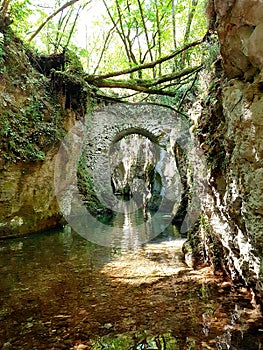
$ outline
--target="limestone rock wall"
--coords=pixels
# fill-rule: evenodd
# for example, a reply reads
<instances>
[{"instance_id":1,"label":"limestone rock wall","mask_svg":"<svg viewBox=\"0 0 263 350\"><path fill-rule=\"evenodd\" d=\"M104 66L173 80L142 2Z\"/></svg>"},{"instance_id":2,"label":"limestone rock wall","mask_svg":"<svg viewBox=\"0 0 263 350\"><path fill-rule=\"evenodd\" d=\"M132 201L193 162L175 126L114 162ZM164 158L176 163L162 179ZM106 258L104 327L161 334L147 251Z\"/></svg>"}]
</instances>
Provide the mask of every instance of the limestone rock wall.
<instances>
[{"instance_id":1,"label":"limestone rock wall","mask_svg":"<svg viewBox=\"0 0 263 350\"><path fill-rule=\"evenodd\" d=\"M54 153L50 152L46 157L44 161L40 161L33 163L8 164L4 169L1 169L0 180L1 187L0 198L0 231L1 237L9 236L13 236L35 232L54 227L60 222L61 217L53 189L54 163Z\"/></svg>"},{"instance_id":2,"label":"limestone rock wall","mask_svg":"<svg viewBox=\"0 0 263 350\"><path fill-rule=\"evenodd\" d=\"M122 194L127 194L139 192L143 182L143 189L146 190L145 186L149 188L150 186L150 180L148 176L149 169L153 168L157 161L158 153L155 149L155 144L148 139L137 134L133 134L132 136L121 139L118 143L116 143L111 147L110 158L111 176L116 192Z\"/></svg>"},{"instance_id":3,"label":"limestone rock wall","mask_svg":"<svg viewBox=\"0 0 263 350\"><path fill-rule=\"evenodd\" d=\"M54 178L55 156L59 149L60 141L66 133L75 123L77 119L84 116L86 109L87 93L81 89L81 83L75 79L65 78L62 72L54 74L52 78L46 76L37 71L32 65L28 56L28 52L21 41L13 35L9 29L2 33L0 31L0 47L3 53L0 58L1 69L0 74L0 238L27 234L48 229L57 226L61 221L62 216L58 206L54 189Z\"/></svg>"},{"instance_id":4,"label":"limestone rock wall","mask_svg":"<svg viewBox=\"0 0 263 350\"><path fill-rule=\"evenodd\" d=\"M256 1L237 0L221 1L216 0L209 3L213 8L213 21L218 34L221 50L224 79L214 89L217 101L210 101L210 113L204 113L198 122L202 132L200 138L203 143L204 149L209 145L208 160L211 167L211 173L209 179L209 196L204 206L206 215L210 218L211 229L216 239L221 244L224 254L224 259L221 255L222 264L226 267L232 278L241 278L250 286L262 294L263 254L263 50L263 6L262 2Z\"/></svg>"},{"instance_id":5,"label":"limestone rock wall","mask_svg":"<svg viewBox=\"0 0 263 350\"><path fill-rule=\"evenodd\" d=\"M234 78L238 77L247 80L253 80L254 76L261 70L263 63L263 48L262 44L263 36L263 4L261 1L241 0L229 0L225 1L219 0L210 0L210 15L213 22L211 25L216 29L219 39L223 61L225 74L229 78Z\"/></svg>"}]
</instances>

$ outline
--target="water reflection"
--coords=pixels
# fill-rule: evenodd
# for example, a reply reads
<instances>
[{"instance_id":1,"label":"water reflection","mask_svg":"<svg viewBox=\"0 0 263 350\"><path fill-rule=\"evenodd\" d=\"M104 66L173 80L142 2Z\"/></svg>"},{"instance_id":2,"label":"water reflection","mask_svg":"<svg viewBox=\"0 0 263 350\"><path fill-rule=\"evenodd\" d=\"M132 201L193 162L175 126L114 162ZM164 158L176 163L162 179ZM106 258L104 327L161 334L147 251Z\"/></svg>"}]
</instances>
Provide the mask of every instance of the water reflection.
<instances>
[{"instance_id":1,"label":"water reflection","mask_svg":"<svg viewBox=\"0 0 263 350\"><path fill-rule=\"evenodd\" d=\"M136 202L132 199L128 201L120 200L119 203L119 209L113 221L113 226L122 227L121 249L124 251L132 250L137 252L142 242L146 242L150 240L152 232L152 228L151 213L149 212L145 213L142 208L138 208Z\"/></svg>"},{"instance_id":2,"label":"water reflection","mask_svg":"<svg viewBox=\"0 0 263 350\"><path fill-rule=\"evenodd\" d=\"M173 206L173 202L166 198L162 203L164 207L165 211L160 210L154 213L147 212L142 208L138 207L135 201L131 200L130 201L120 200L117 203L118 207L116 211L116 214L112 222L103 222L103 223L90 215L86 215L85 210L83 214L71 216L66 218L72 228L86 239L94 243L105 246L112 246L120 248L123 244L124 230L126 234L129 229L131 236L133 235L138 245L145 243L153 239L168 228L172 219L172 215L166 213L172 213ZM132 235L131 231L135 231Z\"/></svg>"},{"instance_id":3,"label":"water reflection","mask_svg":"<svg viewBox=\"0 0 263 350\"><path fill-rule=\"evenodd\" d=\"M135 349L179 349L214 349L253 350L260 349L263 342L262 320L259 310L252 306L247 290L241 286L234 290L230 281L224 281L221 277L215 278L209 269L194 270L187 267L181 261L181 247L183 240L173 226L169 226L161 235L150 242L140 245L137 239L137 227L135 221L144 220L146 236L148 228L142 213L131 209L125 215L117 217L112 224L123 228L122 246L120 248L99 246L86 240L67 227L63 230L0 242L0 348L29 350L38 349L117 349L124 350Z\"/></svg>"}]
</instances>

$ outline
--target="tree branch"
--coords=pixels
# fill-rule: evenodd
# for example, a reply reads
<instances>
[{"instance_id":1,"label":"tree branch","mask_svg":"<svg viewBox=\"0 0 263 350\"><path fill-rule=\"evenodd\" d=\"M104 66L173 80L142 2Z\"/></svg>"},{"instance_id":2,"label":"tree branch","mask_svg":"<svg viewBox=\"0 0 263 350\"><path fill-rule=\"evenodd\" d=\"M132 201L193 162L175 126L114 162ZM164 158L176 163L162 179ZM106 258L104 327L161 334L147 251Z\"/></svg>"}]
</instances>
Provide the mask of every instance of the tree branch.
<instances>
[{"instance_id":1,"label":"tree branch","mask_svg":"<svg viewBox=\"0 0 263 350\"><path fill-rule=\"evenodd\" d=\"M1 12L2 20L6 17L7 14L10 1L11 0L3 0L0 8Z\"/></svg>"},{"instance_id":2,"label":"tree branch","mask_svg":"<svg viewBox=\"0 0 263 350\"><path fill-rule=\"evenodd\" d=\"M136 91L147 92L148 94L148 89L155 86L178 79L191 75L195 73L195 74L202 69L202 65L184 69L180 72L176 72L169 74L163 76L157 79L149 80L136 79L131 80L103 79L94 81L92 76L85 77L85 81L89 83L93 84L99 87L109 87L124 88L128 88ZM135 90L135 84L137 87ZM162 88L158 90L159 92Z\"/></svg>"},{"instance_id":3,"label":"tree branch","mask_svg":"<svg viewBox=\"0 0 263 350\"><path fill-rule=\"evenodd\" d=\"M198 4L198 0L192 0L191 3L188 16L188 19L185 32L184 39L184 45L187 43L190 35L191 27L193 20L196 8ZM187 58L187 54L185 51L182 57L181 65L182 67L185 65L185 61Z\"/></svg>"},{"instance_id":4,"label":"tree branch","mask_svg":"<svg viewBox=\"0 0 263 350\"><path fill-rule=\"evenodd\" d=\"M111 28L108 32L104 41L103 48L102 46L101 52L99 56L99 58L95 68L94 69L93 74L95 74L99 67L103 57L104 53L106 50L108 45L108 41L109 41L113 31L115 28L115 24L114 27Z\"/></svg>"},{"instance_id":5,"label":"tree branch","mask_svg":"<svg viewBox=\"0 0 263 350\"><path fill-rule=\"evenodd\" d=\"M10 19L8 15L8 10L10 2L10 0L2 0L2 2L0 8L0 25L2 28L3 29L9 25L12 21Z\"/></svg>"},{"instance_id":6,"label":"tree branch","mask_svg":"<svg viewBox=\"0 0 263 350\"><path fill-rule=\"evenodd\" d=\"M129 89L135 91L151 94L161 95L174 97L176 94L175 92L165 91L163 91L159 89L151 89L147 87L143 86L137 84L136 81L126 81L110 79L106 79L108 80L104 80L96 81L96 86L100 88L110 88ZM86 82L90 83L89 81ZM93 84L95 83L94 81Z\"/></svg>"},{"instance_id":7,"label":"tree branch","mask_svg":"<svg viewBox=\"0 0 263 350\"><path fill-rule=\"evenodd\" d=\"M189 91L191 91L197 79L197 75L198 75L196 72L195 77L192 82L190 87L186 90L182 98L178 107L179 110L181 110L181 108L186 97Z\"/></svg>"},{"instance_id":8,"label":"tree branch","mask_svg":"<svg viewBox=\"0 0 263 350\"><path fill-rule=\"evenodd\" d=\"M46 19L38 28L31 36L28 40L29 42L33 40L35 36L39 35L38 34L47 23L60 12L67 8L68 7L72 5L78 1L80 0L72 0L70 1L69 1L62 6L49 16Z\"/></svg>"},{"instance_id":9,"label":"tree branch","mask_svg":"<svg viewBox=\"0 0 263 350\"><path fill-rule=\"evenodd\" d=\"M121 22L122 24L121 17L121 13L120 15L118 11L118 20L117 22L120 22L121 31L118 27L116 22L117 21L115 21L107 4L106 0L102 0L106 9L107 12L120 38L123 43L128 60L130 65L131 65L132 61L127 43L125 39L125 33L123 32L123 28ZM118 2L117 3L118 5Z\"/></svg>"},{"instance_id":10,"label":"tree branch","mask_svg":"<svg viewBox=\"0 0 263 350\"><path fill-rule=\"evenodd\" d=\"M185 76L190 75L197 72L201 70L203 66L201 65L199 66L198 66L187 68L183 70L180 72L176 72L162 76L159 78L145 84L146 87L150 87L154 86L177 79L179 79Z\"/></svg>"},{"instance_id":11,"label":"tree branch","mask_svg":"<svg viewBox=\"0 0 263 350\"><path fill-rule=\"evenodd\" d=\"M143 11L142 5L140 1L141 0L137 0L138 5L141 18L144 30L144 32L146 40L148 51L150 55L151 61L153 61L153 56L152 52L149 38L148 34L147 25L146 27L145 17Z\"/></svg>"},{"instance_id":12,"label":"tree branch","mask_svg":"<svg viewBox=\"0 0 263 350\"><path fill-rule=\"evenodd\" d=\"M180 49L177 50L172 53L161 58L153 62L148 63L135 66L135 67L122 70L121 71L113 72L98 76L88 76L88 79L90 82L95 81L93 82L98 81L109 78L118 76L132 73L143 69L147 69L152 68L159 64L169 60L180 54L185 51L200 44L205 41L206 37L206 34L203 38L189 44Z\"/></svg>"}]
</instances>

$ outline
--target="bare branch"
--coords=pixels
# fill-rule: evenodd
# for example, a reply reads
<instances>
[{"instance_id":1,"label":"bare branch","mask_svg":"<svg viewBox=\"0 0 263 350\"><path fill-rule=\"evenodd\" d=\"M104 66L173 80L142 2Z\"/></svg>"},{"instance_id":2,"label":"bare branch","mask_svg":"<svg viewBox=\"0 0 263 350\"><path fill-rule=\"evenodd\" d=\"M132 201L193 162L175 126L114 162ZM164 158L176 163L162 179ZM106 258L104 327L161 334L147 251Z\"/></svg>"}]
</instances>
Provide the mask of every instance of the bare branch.
<instances>
[{"instance_id":1,"label":"bare branch","mask_svg":"<svg viewBox=\"0 0 263 350\"><path fill-rule=\"evenodd\" d=\"M184 39L184 45L187 43L190 35L191 27L193 20L196 8L198 4L198 0L192 0L191 2L190 11L189 9L188 19L185 32ZM183 67L187 58L187 54L185 51L182 57L181 64L182 68Z\"/></svg>"},{"instance_id":2,"label":"bare branch","mask_svg":"<svg viewBox=\"0 0 263 350\"><path fill-rule=\"evenodd\" d=\"M102 59L107 47L108 47L108 42L110 39L112 35L113 30L115 29L115 24L108 32L104 41L104 42L99 58L95 68L94 69L93 74L95 74L99 67L102 60Z\"/></svg>"},{"instance_id":3,"label":"bare branch","mask_svg":"<svg viewBox=\"0 0 263 350\"><path fill-rule=\"evenodd\" d=\"M197 72L195 76L195 77L192 82L190 87L186 90L182 98L181 99L178 109L181 110L181 108L186 97L189 91L191 91L197 79Z\"/></svg>"},{"instance_id":4,"label":"bare branch","mask_svg":"<svg viewBox=\"0 0 263 350\"><path fill-rule=\"evenodd\" d=\"M35 36L39 35L38 34L47 23L59 13L68 7L72 5L78 1L80 0L72 0L70 1L69 1L62 6L49 16L45 19L45 20L31 36L28 40L29 42L33 40Z\"/></svg>"},{"instance_id":5,"label":"bare branch","mask_svg":"<svg viewBox=\"0 0 263 350\"><path fill-rule=\"evenodd\" d=\"M147 87L154 86L177 79L179 79L185 76L187 76L197 72L201 70L203 66L201 65L199 66L198 66L187 68L179 72L175 72L170 74L164 75L157 79L152 81L153 82L148 82L148 84L146 84Z\"/></svg>"},{"instance_id":6,"label":"bare branch","mask_svg":"<svg viewBox=\"0 0 263 350\"><path fill-rule=\"evenodd\" d=\"M4 28L8 26L12 21L10 19L8 15L8 10L10 2L10 0L2 0L2 2L0 8L0 24L2 28Z\"/></svg>"},{"instance_id":7,"label":"bare branch","mask_svg":"<svg viewBox=\"0 0 263 350\"><path fill-rule=\"evenodd\" d=\"M153 56L152 52L149 38L148 34L147 25L146 27L145 17L143 11L142 5L140 1L141 0L137 0L138 6L139 6L139 10L143 26L144 30L144 32L148 49L148 51L150 55L151 61L153 61Z\"/></svg>"},{"instance_id":8,"label":"bare branch","mask_svg":"<svg viewBox=\"0 0 263 350\"><path fill-rule=\"evenodd\" d=\"M176 22L175 13L176 15L175 11L175 7L177 4L177 0L175 5L175 0L172 0L172 19L173 35L173 41L174 49L178 48L177 47L176 30Z\"/></svg>"},{"instance_id":9,"label":"bare branch","mask_svg":"<svg viewBox=\"0 0 263 350\"><path fill-rule=\"evenodd\" d=\"M191 27L193 20L196 8L198 4L198 0L192 0L188 16L188 19L185 32L184 39L184 43L188 43L187 42L189 38Z\"/></svg>"},{"instance_id":10,"label":"bare branch","mask_svg":"<svg viewBox=\"0 0 263 350\"><path fill-rule=\"evenodd\" d=\"M2 19L4 19L7 15L8 8L9 6L10 0L3 0L2 3L1 7L0 7Z\"/></svg>"},{"instance_id":11,"label":"bare branch","mask_svg":"<svg viewBox=\"0 0 263 350\"><path fill-rule=\"evenodd\" d=\"M68 11L63 17L63 11L61 11L61 15L58 24L58 29L56 34L55 45L54 43L55 49L55 53L57 53L57 51L60 46L63 37L64 36L59 33L61 33L61 29L64 21L65 21L62 32L64 33L65 30L71 17L72 13L72 11Z\"/></svg>"},{"instance_id":12,"label":"bare branch","mask_svg":"<svg viewBox=\"0 0 263 350\"><path fill-rule=\"evenodd\" d=\"M86 4L80 5L77 11L77 13L75 17L74 21L70 30L70 31L66 44L64 48L67 48L69 44L71 39L74 32L75 26L76 28L77 21L81 11L89 4L87 2Z\"/></svg>"},{"instance_id":13,"label":"bare branch","mask_svg":"<svg viewBox=\"0 0 263 350\"><path fill-rule=\"evenodd\" d=\"M162 55L162 53L161 46L162 48L161 41L161 37L162 39L160 25L161 22L159 16L159 12L158 8L157 1L155 0L156 16L157 34L158 34L157 39L158 57L159 59ZM159 71L158 75L161 76L162 74L162 67L160 63L159 66Z\"/></svg>"},{"instance_id":14,"label":"bare branch","mask_svg":"<svg viewBox=\"0 0 263 350\"><path fill-rule=\"evenodd\" d=\"M127 47L127 43L125 39L125 34L124 34L122 26L121 27L122 30L119 29L116 23L122 21L121 20L121 13L120 15L118 11L118 15L119 15L118 21L116 22L113 17L107 4L106 0L103 0L104 5L109 16L112 22L115 27L118 34L124 45L124 46L129 63L130 65L132 60L131 58L128 46Z\"/></svg>"}]
</instances>

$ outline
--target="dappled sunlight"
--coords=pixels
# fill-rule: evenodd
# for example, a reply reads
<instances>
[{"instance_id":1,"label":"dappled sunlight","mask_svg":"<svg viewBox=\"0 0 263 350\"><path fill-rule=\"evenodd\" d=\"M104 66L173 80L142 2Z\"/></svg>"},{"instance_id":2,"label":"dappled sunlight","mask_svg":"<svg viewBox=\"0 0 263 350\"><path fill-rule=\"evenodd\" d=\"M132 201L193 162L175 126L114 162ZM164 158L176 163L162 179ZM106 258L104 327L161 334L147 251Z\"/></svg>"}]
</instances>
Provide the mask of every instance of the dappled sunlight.
<instances>
[{"instance_id":1,"label":"dappled sunlight","mask_svg":"<svg viewBox=\"0 0 263 350\"><path fill-rule=\"evenodd\" d=\"M231 282L220 276L215 277L209 266L194 270L183 264L181 249L184 240L166 237L159 237L153 242L128 250L121 251L99 246L88 242L69 230L55 234L34 236L23 239L4 242L2 246L0 263L3 267L1 271L1 286L0 338L15 349L75 349L79 350L124 349L159 349L163 350L202 349L227 349L226 344L234 345L233 349L241 349L240 344L245 344L247 349L258 349L263 340L261 331L262 319L259 311L251 302L250 291L243 287L234 288Z\"/></svg>"},{"instance_id":2,"label":"dappled sunlight","mask_svg":"<svg viewBox=\"0 0 263 350\"><path fill-rule=\"evenodd\" d=\"M186 239L179 239L177 240L167 241L156 243L150 243L146 244L137 252L129 252L115 260L105 264L101 272L109 277L119 283L119 282L126 283L136 286L146 283L152 283L157 281L161 278L171 276L180 272L190 270L182 261L182 246L185 240Z\"/></svg>"}]
</instances>

